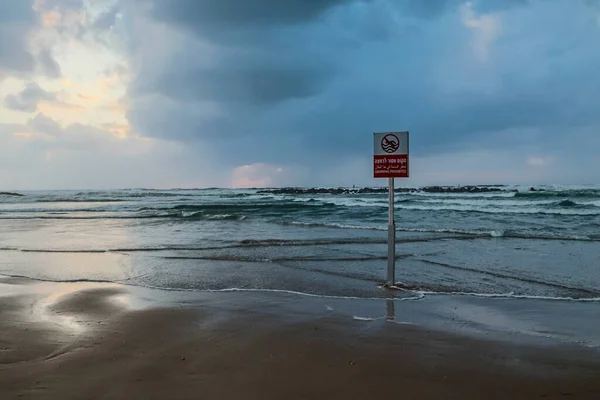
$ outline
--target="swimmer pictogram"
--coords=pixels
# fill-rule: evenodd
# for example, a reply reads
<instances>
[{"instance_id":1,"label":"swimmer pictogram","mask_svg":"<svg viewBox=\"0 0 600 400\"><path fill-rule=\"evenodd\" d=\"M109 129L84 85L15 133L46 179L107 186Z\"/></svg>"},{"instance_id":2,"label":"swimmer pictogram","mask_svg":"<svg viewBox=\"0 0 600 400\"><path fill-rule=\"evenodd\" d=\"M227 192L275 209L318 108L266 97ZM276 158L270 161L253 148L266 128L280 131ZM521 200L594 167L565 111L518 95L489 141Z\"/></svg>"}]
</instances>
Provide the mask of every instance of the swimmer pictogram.
<instances>
[{"instance_id":1,"label":"swimmer pictogram","mask_svg":"<svg viewBox=\"0 0 600 400\"><path fill-rule=\"evenodd\" d=\"M381 141L381 147L385 152L389 153L393 153L397 151L400 145L400 141L396 135L392 134L387 134L389 135L384 136Z\"/></svg>"}]
</instances>

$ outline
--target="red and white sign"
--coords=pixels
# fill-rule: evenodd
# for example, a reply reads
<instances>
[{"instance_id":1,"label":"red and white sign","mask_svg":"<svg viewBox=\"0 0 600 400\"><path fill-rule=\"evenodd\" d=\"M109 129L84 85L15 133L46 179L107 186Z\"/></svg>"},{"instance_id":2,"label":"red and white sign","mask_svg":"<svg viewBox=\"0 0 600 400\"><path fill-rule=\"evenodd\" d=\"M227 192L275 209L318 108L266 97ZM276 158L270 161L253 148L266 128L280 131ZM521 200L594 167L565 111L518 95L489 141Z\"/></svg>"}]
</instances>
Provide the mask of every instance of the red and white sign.
<instances>
[{"instance_id":1,"label":"red and white sign","mask_svg":"<svg viewBox=\"0 0 600 400\"><path fill-rule=\"evenodd\" d=\"M408 132L390 132L386 133L374 133L374 178L405 178L409 177L409 151Z\"/></svg>"}]
</instances>

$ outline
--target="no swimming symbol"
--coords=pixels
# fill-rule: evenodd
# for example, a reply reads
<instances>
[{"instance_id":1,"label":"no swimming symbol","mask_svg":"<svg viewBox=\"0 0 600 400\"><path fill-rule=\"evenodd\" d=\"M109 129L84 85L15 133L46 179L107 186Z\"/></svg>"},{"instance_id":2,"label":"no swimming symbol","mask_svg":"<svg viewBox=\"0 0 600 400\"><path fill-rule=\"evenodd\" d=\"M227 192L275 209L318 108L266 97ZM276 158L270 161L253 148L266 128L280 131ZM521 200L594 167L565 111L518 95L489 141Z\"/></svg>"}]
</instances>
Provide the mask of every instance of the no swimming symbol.
<instances>
[{"instance_id":1,"label":"no swimming symbol","mask_svg":"<svg viewBox=\"0 0 600 400\"><path fill-rule=\"evenodd\" d=\"M392 134L388 134L382 138L381 145L382 149L386 152L388 153L392 153L396 152L399 148L400 144L400 141L396 135Z\"/></svg>"}]
</instances>

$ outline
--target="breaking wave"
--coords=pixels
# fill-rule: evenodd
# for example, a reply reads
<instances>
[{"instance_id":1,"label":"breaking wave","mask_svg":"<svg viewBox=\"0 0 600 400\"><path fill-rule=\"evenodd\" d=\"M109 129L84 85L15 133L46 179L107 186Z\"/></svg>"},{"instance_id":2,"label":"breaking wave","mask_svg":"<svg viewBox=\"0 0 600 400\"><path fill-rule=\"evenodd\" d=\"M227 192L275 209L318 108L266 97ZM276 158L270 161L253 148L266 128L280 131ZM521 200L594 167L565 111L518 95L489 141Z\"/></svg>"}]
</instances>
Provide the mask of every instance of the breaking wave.
<instances>
[{"instance_id":1,"label":"breaking wave","mask_svg":"<svg viewBox=\"0 0 600 400\"><path fill-rule=\"evenodd\" d=\"M557 190L539 191L535 191L519 192L514 194L515 198L537 199L552 198L562 197L563 198L600 198L600 189L576 189L574 190Z\"/></svg>"},{"instance_id":2,"label":"breaking wave","mask_svg":"<svg viewBox=\"0 0 600 400\"><path fill-rule=\"evenodd\" d=\"M457 229L431 228L407 228L396 226L396 231L401 232L416 233L453 234L466 237L481 238L509 238L530 239L553 240L576 241L600 241L600 236L572 235L564 235L548 233L546 234L522 232L510 230L479 230ZM350 229L361 230L387 231L387 226L383 225L378 226L358 225L331 223L303 222L294 221L285 221L281 224L310 228Z\"/></svg>"}]
</instances>

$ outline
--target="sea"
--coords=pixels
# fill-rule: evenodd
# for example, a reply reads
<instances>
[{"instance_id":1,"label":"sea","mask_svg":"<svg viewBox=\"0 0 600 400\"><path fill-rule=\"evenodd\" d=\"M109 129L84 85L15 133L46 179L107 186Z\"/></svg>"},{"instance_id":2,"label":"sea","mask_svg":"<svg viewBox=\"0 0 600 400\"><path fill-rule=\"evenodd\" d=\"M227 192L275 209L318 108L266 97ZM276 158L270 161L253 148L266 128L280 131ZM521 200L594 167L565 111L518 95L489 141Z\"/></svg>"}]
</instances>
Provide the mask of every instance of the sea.
<instances>
[{"instance_id":1,"label":"sea","mask_svg":"<svg viewBox=\"0 0 600 400\"><path fill-rule=\"evenodd\" d=\"M395 194L397 290L382 289L386 276L388 199L386 193L361 193L351 190L341 193L281 193L256 189L185 189L162 190L140 189L73 191L25 191L22 196L0 195L0 275L56 282L107 282L177 291L256 291L293 293L326 298L419 298L447 294L487 298L522 298L590 302L600 301L600 186L536 186L533 192L529 186L499 186L497 192L456 193L433 193L421 190Z\"/></svg>"}]
</instances>

